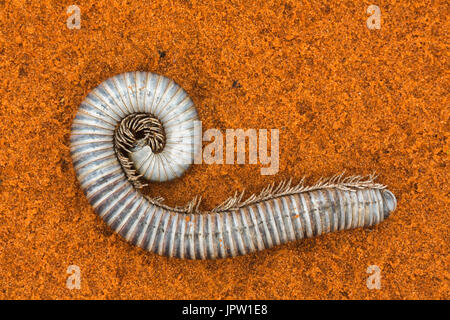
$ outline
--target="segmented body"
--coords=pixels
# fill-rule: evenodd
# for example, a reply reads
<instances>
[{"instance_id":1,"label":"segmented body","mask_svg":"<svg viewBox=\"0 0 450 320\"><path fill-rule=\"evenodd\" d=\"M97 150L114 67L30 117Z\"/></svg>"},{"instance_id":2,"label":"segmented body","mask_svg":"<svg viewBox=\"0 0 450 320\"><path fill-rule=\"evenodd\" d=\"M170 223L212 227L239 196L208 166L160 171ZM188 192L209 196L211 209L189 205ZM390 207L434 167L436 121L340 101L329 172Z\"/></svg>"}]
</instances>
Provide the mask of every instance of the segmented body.
<instances>
[{"instance_id":1,"label":"segmented body","mask_svg":"<svg viewBox=\"0 0 450 320\"><path fill-rule=\"evenodd\" d=\"M335 231L375 225L384 220L396 207L396 197L382 185L375 183L372 176L365 180L359 177L347 177L337 176L309 187L300 184L291 187L290 182L283 182L277 187L272 186L242 202L242 195L232 197L211 212L198 212L195 201L183 208L171 208L141 194L138 189L144 185L140 182L142 177L148 180L166 181L182 175L192 161L196 144L194 122L199 119L192 102L183 89L167 78L150 73L135 72L122 74L109 79L91 92L81 105L72 125L71 150L75 169L82 188L94 209L112 229L134 244L149 251L172 257L195 259L216 259L245 254L284 243Z\"/></svg>"}]
</instances>

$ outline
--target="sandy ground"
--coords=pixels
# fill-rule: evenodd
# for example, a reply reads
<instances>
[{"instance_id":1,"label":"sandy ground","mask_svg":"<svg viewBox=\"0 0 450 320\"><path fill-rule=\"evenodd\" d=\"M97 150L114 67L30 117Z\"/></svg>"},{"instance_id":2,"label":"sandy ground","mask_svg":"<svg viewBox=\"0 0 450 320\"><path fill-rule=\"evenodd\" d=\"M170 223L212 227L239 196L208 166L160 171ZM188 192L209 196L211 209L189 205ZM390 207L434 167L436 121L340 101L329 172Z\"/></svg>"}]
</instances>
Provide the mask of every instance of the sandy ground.
<instances>
[{"instance_id":1,"label":"sandy ground","mask_svg":"<svg viewBox=\"0 0 450 320\"><path fill-rule=\"evenodd\" d=\"M444 1L427 1L411 5L408 1L344 2L338 5L314 1L172 1L17 1L0 1L0 298L65 299L116 299L137 298L160 299L310 299L402 299L449 299L449 161L448 40L448 4ZM182 204L199 194L204 196L203 209L212 208L237 190L256 192L270 182L292 177L296 181L305 175L308 182L346 170L350 174L378 173L380 182L388 185L398 198L398 210L378 227L340 232L281 246L247 256L215 261L189 261L165 258L136 248L111 231L93 211L82 192L74 174L69 151L70 125L79 105L90 90L109 77L122 72L135 70L151 71L172 78L187 91L195 103L204 128L278 128L280 132L280 167L277 175L260 176L260 165L196 165L182 178L166 184L152 184L147 193L166 197L168 205ZM371 3L381 7L381 30L368 30L366 9ZM368 290L366 268L375 264L381 269L381 290ZM68 265L78 265L81 271L81 289L69 290L66 286ZM81 29L69 29L67 7L76 4L81 8Z\"/></svg>"}]
</instances>

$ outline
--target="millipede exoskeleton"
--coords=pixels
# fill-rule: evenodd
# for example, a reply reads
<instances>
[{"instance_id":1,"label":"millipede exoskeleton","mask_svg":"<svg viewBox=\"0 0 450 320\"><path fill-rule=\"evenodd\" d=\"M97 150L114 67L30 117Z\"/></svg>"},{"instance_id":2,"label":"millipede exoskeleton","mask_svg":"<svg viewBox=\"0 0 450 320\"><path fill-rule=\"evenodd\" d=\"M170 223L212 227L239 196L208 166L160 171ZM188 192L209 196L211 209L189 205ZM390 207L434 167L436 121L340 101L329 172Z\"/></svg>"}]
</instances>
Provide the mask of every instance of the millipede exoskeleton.
<instances>
[{"instance_id":1,"label":"millipede exoskeleton","mask_svg":"<svg viewBox=\"0 0 450 320\"><path fill-rule=\"evenodd\" d=\"M339 175L318 182L312 186L305 186L303 181L292 187L290 181L283 181L278 186L272 185L243 201L243 193L234 195L212 210L204 213L198 210L199 201L195 199L183 207L172 208L162 203L160 198L149 198L138 191L144 184L143 180L166 181L181 176L193 161L193 151L196 146L194 123L198 118L193 102L182 88L166 77L147 72L129 72L112 77L90 92L82 103L73 122L71 132L71 152L76 173L82 188L94 209L112 229L134 244L149 251L172 257L195 259L214 259L245 254L284 243L335 231L375 225L384 220L396 207L396 198L385 186L374 182L374 177L344 177Z\"/></svg>"}]
</instances>

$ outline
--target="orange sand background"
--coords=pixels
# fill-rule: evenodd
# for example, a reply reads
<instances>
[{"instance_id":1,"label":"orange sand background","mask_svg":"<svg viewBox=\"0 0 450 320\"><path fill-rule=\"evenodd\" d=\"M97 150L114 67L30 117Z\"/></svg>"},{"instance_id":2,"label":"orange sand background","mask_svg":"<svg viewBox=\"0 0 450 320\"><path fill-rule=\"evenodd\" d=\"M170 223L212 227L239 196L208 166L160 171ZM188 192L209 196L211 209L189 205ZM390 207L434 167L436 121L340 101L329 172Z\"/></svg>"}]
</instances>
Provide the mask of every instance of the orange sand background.
<instances>
[{"instance_id":1,"label":"orange sand background","mask_svg":"<svg viewBox=\"0 0 450 320\"><path fill-rule=\"evenodd\" d=\"M302 1L193 1L17 1L0 1L0 298L66 299L79 298L219 299L238 298L261 299L348 298L449 299L449 207L448 168L449 102L448 17L449 7L445 0L411 4L407 1L346 1L336 5ZM398 198L398 210L386 221L373 229L357 229L292 243L247 256L215 261L190 261L165 258L134 247L112 232L90 207L75 177L69 150L70 125L79 105L89 91L111 75L134 70L152 71L172 78L188 92L197 106L204 128L280 128L280 172L274 176L261 176L259 165L196 165L182 178L167 184L151 184L150 194L164 196L169 205L183 204L197 194L204 195L203 209L212 208L238 189L255 193L268 183L290 177L299 179L305 174L308 182L344 171L353 174L379 173L378 181L388 185ZM371 4L379 4L382 14L381 30L368 30L366 9ZM66 7L78 3L82 12L81 30L68 30ZM81 290L66 289L67 267L72 264L81 267ZM381 290L368 290L366 268L377 264L381 269Z\"/></svg>"}]
</instances>

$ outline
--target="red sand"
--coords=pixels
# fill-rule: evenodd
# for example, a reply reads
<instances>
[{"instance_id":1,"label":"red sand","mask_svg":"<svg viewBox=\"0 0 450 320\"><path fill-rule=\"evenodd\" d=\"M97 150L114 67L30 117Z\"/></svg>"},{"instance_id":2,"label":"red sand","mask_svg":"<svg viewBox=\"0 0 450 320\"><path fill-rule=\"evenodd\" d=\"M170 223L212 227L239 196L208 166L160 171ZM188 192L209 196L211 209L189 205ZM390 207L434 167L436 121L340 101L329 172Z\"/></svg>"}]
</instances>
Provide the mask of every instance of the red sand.
<instances>
[{"instance_id":1,"label":"red sand","mask_svg":"<svg viewBox=\"0 0 450 320\"><path fill-rule=\"evenodd\" d=\"M340 5L291 1L147 1L84 1L80 5L82 18L80 31L66 28L66 9L73 1L0 1L0 298L65 299L79 298L220 299L238 298L259 299L350 298L449 299L449 203L448 164L449 156L448 45L448 3L444 0L411 5L408 1L376 1L382 12L381 30L368 30L366 8L373 3L347 1ZM280 128L280 172L274 176L260 176L259 165L196 165L182 178L168 184L152 184L149 194L165 196L168 204L183 204L197 194L204 195L204 209L212 208L237 190L258 191L268 183L290 177L299 179L306 174L308 182L346 170L350 174L378 173L380 182L388 185L398 198L398 209L388 220L375 228L336 233L293 243L247 256L217 261L188 261L164 258L132 246L113 233L93 211L82 192L74 174L69 151L70 125L79 105L87 93L106 78L122 72L135 70L153 71L172 78L188 92L197 106L204 128ZM66 289L67 267L72 264L79 265L82 275L80 291ZM366 286L368 265L378 265L381 269L381 290L369 290Z\"/></svg>"}]
</instances>

